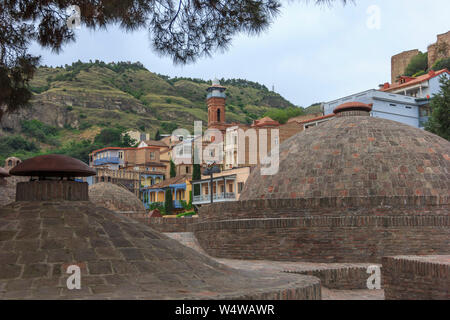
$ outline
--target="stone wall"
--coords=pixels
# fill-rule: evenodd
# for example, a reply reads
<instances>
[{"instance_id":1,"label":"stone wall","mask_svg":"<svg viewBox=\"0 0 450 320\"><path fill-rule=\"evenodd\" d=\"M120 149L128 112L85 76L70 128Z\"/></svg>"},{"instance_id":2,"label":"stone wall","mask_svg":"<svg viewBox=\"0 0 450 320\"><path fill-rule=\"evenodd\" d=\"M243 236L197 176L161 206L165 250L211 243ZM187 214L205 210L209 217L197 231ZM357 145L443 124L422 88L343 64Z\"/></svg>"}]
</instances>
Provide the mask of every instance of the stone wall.
<instances>
[{"instance_id":1,"label":"stone wall","mask_svg":"<svg viewBox=\"0 0 450 320\"><path fill-rule=\"evenodd\" d=\"M413 50L405 51L396 55L392 56L391 61L391 83L395 83L397 79L397 77L404 74L405 70L412 58L420 53L419 49L415 49Z\"/></svg>"},{"instance_id":2,"label":"stone wall","mask_svg":"<svg viewBox=\"0 0 450 320\"><path fill-rule=\"evenodd\" d=\"M450 56L450 30L449 32L442 34L438 35L437 38L437 42L429 46L428 47L428 66L431 68L436 61Z\"/></svg>"},{"instance_id":3,"label":"stone wall","mask_svg":"<svg viewBox=\"0 0 450 320\"><path fill-rule=\"evenodd\" d=\"M286 271L289 273L293 273L305 275L315 276L321 280L321 285L329 289L346 290L367 289L367 279L371 276L367 272L368 264L367 266L355 267L329 268L319 268L314 270L300 271ZM380 264L376 266L381 267ZM381 283L382 286L382 280Z\"/></svg>"},{"instance_id":4,"label":"stone wall","mask_svg":"<svg viewBox=\"0 0 450 320\"><path fill-rule=\"evenodd\" d=\"M24 177L12 176L7 178L3 179L0 178L0 206L2 206L15 201L16 190L16 186L18 182L23 182L29 180L29 177Z\"/></svg>"},{"instance_id":5,"label":"stone wall","mask_svg":"<svg viewBox=\"0 0 450 320\"><path fill-rule=\"evenodd\" d=\"M200 218L199 223L193 225L193 231L203 249L212 256L223 258L238 258L289 261L332 262L358 262L379 263L382 257L387 255L410 254L450 254L450 228L449 205L440 205L439 200L432 197L406 197L402 199L386 199L383 205L370 208L362 199L342 199L340 205L336 204L337 199L314 199L258 200L216 204L202 207L199 213ZM343 204L362 203L359 206Z\"/></svg>"},{"instance_id":6,"label":"stone wall","mask_svg":"<svg viewBox=\"0 0 450 320\"><path fill-rule=\"evenodd\" d=\"M446 256L407 256L383 257L382 262L382 278L384 281L385 300L450 300L450 256Z\"/></svg>"},{"instance_id":7,"label":"stone wall","mask_svg":"<svg viewBox=\"0 0 450 320\"><path fill-rule=\"evenodd\" d=\"M89 201L88 188L88 184L84 182L79 182L63 180L58 181L40 181L20 182L17 184L16 195L16 201Z\"/></svg>"},{"instance_id":8,"label":"stone wall","mask_svg":"<svg viewBox=\"0 0 450 320\"><path fill-rule=\"evenodd\" d=\"M152 217L147 217L149 216L145 214L125 214L128 216L141 222L158 231L163 233L186 232L190 232L192 229L192 225L198 221L198 218L191 217L177 218Z\"/></svg>"}]
</instances>

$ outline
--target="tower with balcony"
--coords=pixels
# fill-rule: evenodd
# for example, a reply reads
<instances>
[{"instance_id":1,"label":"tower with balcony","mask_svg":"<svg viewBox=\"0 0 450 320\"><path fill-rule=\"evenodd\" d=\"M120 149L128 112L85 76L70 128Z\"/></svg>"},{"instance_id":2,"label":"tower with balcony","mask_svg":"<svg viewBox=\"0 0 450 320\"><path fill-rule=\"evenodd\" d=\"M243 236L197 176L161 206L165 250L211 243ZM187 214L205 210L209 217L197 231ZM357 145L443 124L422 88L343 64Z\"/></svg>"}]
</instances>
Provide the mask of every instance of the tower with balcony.
<instances>
[{"instance_id":1,"label":"tower with balcony","mask_svg":"<svg viewBox=\"0 0 450 320\"><path fill-rule=\"evenodd\" d=\"M208 127L215 126L219 127L225 123L225 105L226 97L225 92L226 88L220 85L219 79L214 79L211 86L207 90L208 94L207 95L208 117Z\"/></svg>"}]
</instances>

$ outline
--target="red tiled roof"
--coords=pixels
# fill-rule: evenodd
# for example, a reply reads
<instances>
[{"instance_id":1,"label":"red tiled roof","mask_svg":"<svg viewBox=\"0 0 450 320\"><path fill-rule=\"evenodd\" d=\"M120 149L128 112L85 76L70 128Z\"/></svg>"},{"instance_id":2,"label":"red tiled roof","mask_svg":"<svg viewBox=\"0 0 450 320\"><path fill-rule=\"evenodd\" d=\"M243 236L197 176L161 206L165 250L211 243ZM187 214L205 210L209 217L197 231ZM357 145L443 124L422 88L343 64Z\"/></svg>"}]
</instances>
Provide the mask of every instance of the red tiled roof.
<instances>
[{"instance_id":1,"label":"red tiled roof","mask_svg":"<svg viewBox=\"0 0 450 320\"><path fill-rule=\"evenodd\" d=\"M352 102L348 102L340 105L335 108L333 112L336 114L345 111L357 110L361 110L370 112L372 109L373 104L365 104L360 102L354 101Z\"/></svg>"},{"instance_id":2,"label":"red tiled roof","mask_svg":"<svg viewBox=\"0 0 450 320\"><path fill-rule=\"evenodd\" d=\"M327 115L318 117L309 119L308 120L300 121L294 121L297 122L299 124L304 124L317 121L324 119L330 118L335 116L335 114L329 114Z\"/></svg>"},{"instance_id":3,"label":"red tiled roof","mask_svg":"<svg viewBox=\"0 0 450 320\"><path fill-rule=\"evenodd\" d=\"M150 146L146 147L139 148L125 147L107 147L100 149L95 150L90 153L93 154L103 151L108 150L130 150L147 149L160 149L157 147L153 146Z\"/></svg>"},{"instance_id":4,"label":"red tiled roof","mask_svg":"<svg viewBox=\"0 0 450 320\"><path fill-rule=\"evenodd\" d=\"M271 125L275 125L277 126L281 124L279 122L274 120L269 117L265 117L263 118L258 120L254 120L252 126L260 126Z\"/></svg>"},{"instance_id":5,"label":"red tiled roof","mask_svg":"<svg viewBox=\"0 0 450 320\"><path fill-rule=\"evenodd\" d=\"M447 69L441 69L443 70L435 71L431 71L424 75L423 75L416 77L403 77L403 79L407 82L403 83L393 84L386 83L382 89L379 90L382 91L387 92L392 91L401 88L408 87L431 79L444 73L446 73L450 74L450 71Z\"/></svg>"},{"instance_id":6,"label":"red tiled roof","mask_svg":"<svg viewBox=\"0 0 450 320\"><path fill-rule=\"evenodd\" d=\"M168 147L168 146L164 141L148 140L144 140L145 143L149 146L155 146L164 147Z\"/></svg>"},{"instance_id":7,"label":"red tiled roof","mask_svg":"<svg viewBox=\"0 0 450 320\"><path fill-rule=\"evenodd\" d=\"M167 187L170 185L174 184L178 184L183 183L187 180L191 180L191 176L185 175L181 175L163 181L159 183L146 188L147 189L159 189Z\"/></svg>"}]
</instances>

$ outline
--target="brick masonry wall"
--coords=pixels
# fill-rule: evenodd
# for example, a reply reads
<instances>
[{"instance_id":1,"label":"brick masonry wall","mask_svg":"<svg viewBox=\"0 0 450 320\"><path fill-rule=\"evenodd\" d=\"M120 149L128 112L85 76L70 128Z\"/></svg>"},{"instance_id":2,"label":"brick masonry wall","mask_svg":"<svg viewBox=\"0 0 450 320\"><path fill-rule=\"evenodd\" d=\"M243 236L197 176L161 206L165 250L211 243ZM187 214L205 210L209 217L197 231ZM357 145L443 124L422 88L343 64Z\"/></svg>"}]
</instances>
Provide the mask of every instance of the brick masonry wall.
<instances>
[{"instance_id":1,"label":"brick masonry wall","mask_svg":"<svg viewBox=\"0 0 450 320\"><path fill-rule=\"evenodd\" d=\"M286 271L289 273L293 273L318 277L321 281L321 285L329 289L348 290L363 289L367 289L367 279L371 276L367 272L367 267L345 267L347 268L324 269L320 269L304 271ZM381 278L381 280L381 286L383 283Z\"/></svg>"},{"instance_id":2,"label":"brick masonry wall","mask_svg":"<svg viewBox=\"0 0 450 320\"><path fill-rule=\"evenodd\" d=\"M432 68L433 65L437 60L445 58L450 56L450 31L448 32L437 36L437 42L429 46L428 47L428 66Z\"/></svg>"},{"instance_id":3,"label":"brick masonry wall","mask_svg":"<svg viewBox=\"0 0 450 320\"><path fill-rule=\"evenodd\" d=\"M330 207L330 200L311 199L257 200L246 201L202 207L199 213L200 218L199 223L193 225L193 231L203 249L210 255L222 258L279 260L284 261L333 262L357 262L380 263L382 256L404 254L450 254L450 228L449 205L432 204L441 201L430 197L410 197L409 200L392 199L383 206L370 207L347 205L365 201L361 199L348 200Z\"/></svg>"},{"instance_id":4,"label":"brick masonry wall","mask_svg":"<svg viewBox=\"0 0 450 320\"><path fill-rule=\"evenodd\" d=\"M391 61L391 83L395 83L397 79L398 76L403 75L406 68L413 57L419 54L419 50L416 49L414 50L405 51L396 55L392 56Z\"/></svg>"},{"instance_id":5,"label":"brick masonry wall","mask_svg":"<svg viewBox=\"0 0 450 320\"><path fill-rule=\"evenodd\" d=\"M16 195L16 201L59 201L63 200L70 201L89 201L88 188L88 184L84 182L79 182L63 180L61 181L40 181L20 182L17 184Z\"/></svg>"},{"instance_id":6,"label":"brick masonry wall","mask_svg":"<svg viewBox=\"0 0 450 320\"><path fill-rule=\"evenodd\" d=\"M382 278L384 281L385 299L390 300L450 300L450 256L446 256L410 257L405 256L389 257L383 257L382 262Z\"/></svg>"},{"instance_id":7,"label":"brick masonry wall","mask_svg":"<svg viewBox=\"0 0 450 320\"><path fill-rule=\"evenodd\" d=\"M148 217L144 214L125 214L128 216L141 222L158 231L163 233L184 232L190 232L193 224L197 222L198 218L187 217L183 218L170 218L152 217Z\"/></svg>"}]
</instances>

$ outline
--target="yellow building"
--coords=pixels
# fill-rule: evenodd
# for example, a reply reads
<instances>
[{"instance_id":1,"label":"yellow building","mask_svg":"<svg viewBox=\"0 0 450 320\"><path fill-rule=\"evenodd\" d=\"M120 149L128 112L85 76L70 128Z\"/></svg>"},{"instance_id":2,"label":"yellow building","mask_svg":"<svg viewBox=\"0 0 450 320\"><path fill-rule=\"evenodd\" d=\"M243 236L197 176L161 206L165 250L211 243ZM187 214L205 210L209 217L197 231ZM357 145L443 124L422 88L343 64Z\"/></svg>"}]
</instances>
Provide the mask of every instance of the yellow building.
<instances>
[{"instance_id":1,"label":"yellow building","mask_svg":"<svg viewBox=\"0 0 450 320\"><path fill-rule=\"evenodd\" d=\"M142 198L145 206L148 210L153 203L160 203L162 206L165 202L165 195L167 190L171 191L175 209L183 209L182 200L189 204L189 195L192 190L191 180L191 176L187 175L182 175L166 180L165 180L158 184L153 185L149 187L141 189Z\"/></svg>"}]
</instances>

